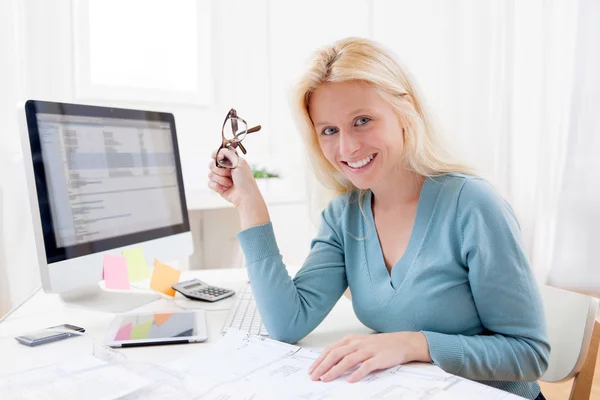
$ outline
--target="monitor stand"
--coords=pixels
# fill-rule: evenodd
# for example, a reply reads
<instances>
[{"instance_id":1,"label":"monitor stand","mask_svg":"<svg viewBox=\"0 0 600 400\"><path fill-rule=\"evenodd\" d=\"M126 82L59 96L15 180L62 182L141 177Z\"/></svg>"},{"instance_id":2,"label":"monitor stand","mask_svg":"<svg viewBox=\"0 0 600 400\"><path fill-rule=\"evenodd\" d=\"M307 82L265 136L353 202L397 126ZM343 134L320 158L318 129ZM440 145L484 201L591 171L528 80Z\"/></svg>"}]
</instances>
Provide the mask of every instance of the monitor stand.
<instances>
[{"instance_id":1,"label":"monitor stand","mask_svg":"<svg viewBox=\"0 0 600 400\"><path fill-rule=\"evenodd\" d=\"M146 291L136 291L133 289L130 291L113 291L105 290L96 284L88 287L75 289L70 291L60 293L61 300L71 306L97 311L116 313L127 312L161 298L160 295Z\"/></svg>"}]
</instances>

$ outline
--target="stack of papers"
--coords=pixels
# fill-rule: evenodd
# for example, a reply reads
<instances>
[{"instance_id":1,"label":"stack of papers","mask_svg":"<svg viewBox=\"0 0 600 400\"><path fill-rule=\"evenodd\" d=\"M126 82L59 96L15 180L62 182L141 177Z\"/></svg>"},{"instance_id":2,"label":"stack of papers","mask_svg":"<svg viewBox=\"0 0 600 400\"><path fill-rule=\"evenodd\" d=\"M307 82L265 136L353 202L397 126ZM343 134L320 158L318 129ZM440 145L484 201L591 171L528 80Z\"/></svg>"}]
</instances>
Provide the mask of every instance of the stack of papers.
<instances>
[{"instance_id":1,"label":"stack of papers","mask_svg":"<svg viewBox=\"0 0 600 400\"><path fill-rule=\"evenodd\" d=\"M373 373L357 383L348 383L345 375L331 382L312 381L307 371L321 352L230 329L217 344L204 345L183 358L164 365L141 363L107 363L88 355L76 360L7 376L0 378L0 398L21 399L55 398L68 399L84 398L89 399L196 399L219 400L297 399L308 400L359 399L461 400L498 399L507 400L521 398L447 373L437 367L429 364L408 364Z\"/></svg>"},{"instance_id":2,"label":"stack of papers","mask_svg":"<svg viewBox=\"0 0 600 400\"><path fill-rule=\"evenodd\" d=\"M520 397L451 375L435 366L427 364L408 364L373 373L357 383L348 383L345 375L331 382L312 381L307 370L321 352L230 329L224 338L210 348L210 353L192 354L167 365L169 370L174 371L182 378L187 392L207 400L236 399L300 399L304 400L355 399L459 399L463 400L478 399L520 399Z\"/></svg>"},{"instance_id":3,"label":"stack of papers","mask_svg":"<svg viewBox=\"0 0 600 400\"><path fill-rule=\"evenodd\" d=\"M130 372L122 366L108 363L90 355L85 355L69 361L49 366L0 377L0 399L57 399L74 400L83 398L93 400L120 398L147 386L150 382L145 378Z\"/></svg>"}]
</instances>

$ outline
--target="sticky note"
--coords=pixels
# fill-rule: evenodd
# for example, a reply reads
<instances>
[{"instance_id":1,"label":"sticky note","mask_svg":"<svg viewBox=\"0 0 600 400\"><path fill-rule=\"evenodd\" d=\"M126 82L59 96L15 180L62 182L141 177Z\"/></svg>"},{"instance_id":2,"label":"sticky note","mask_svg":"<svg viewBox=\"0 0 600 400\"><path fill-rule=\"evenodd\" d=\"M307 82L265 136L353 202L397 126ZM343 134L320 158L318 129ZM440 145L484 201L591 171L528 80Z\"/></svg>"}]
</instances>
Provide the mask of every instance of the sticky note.
<instances>
[{"instance_id":1,"label":"sticky note","mask_svg":"<svg viewBox=\"0 0 600 400\"><path fill-rule=\"evenodd\" d=\"M117 332L115 336L115 341L122 340L129 340L131 336L132 328L132 323L129 323L129 324L122 326Z\"/></svg>"},{"instance_id":2,"label":"sticky note","mask_svg":"<svg viewBox=\"0 0 600 400\"><path fill-rule=\"evenodd\" d=\"M151 328L153 321L149 321L141 324L138 324L132 327L130 338L131 340L138 339L146 339Z\"/></svg>"},{"instance_id":3,"label":"sticky note","mask_svg":"<svg viewBox=\"0 0 600 400\"><path fill-rule=\"evenodd\" d=\"M173 313L161 313L157 314L154 314L154 321L155 321L157 326L159 326L163 324L164 322L168 320L171 315L173 315Z\"/></svg>"},{"instance_id":4,"label":"sticky note","mask_svg":"<svg viewBox=\"0 0 600 400\"><path fill-rule=\"evenodd\" d=\"M178 282L182 271L180 271L163 263L158 260L155 260L154 267L150 284L150 288L154 290L165 294L169 296L175 296L175 290L170 286Z\"/></svg>"},{"instance_id":5,"label":"sticky note","mask_svg":"<svg viewBox=\"0 0 600 400\"><path fill-rule=\"evenodd\" d=\"M104 262L103 277L105 281L105 287L109 289L130 289L129 276L127 266L127 260L123 257L117 255L105 254L104 257Z\"/></svg>"},{"instance_id":6,"label":"sticky note","mask_svg":"<svg viewBox=\"0 0 600 400\"><path fill-rule=\"evenodd\" d=\"M127 268L130 281L133 282L141 280L149 277L150 273L143 253L142 249L138 247L122 251L122 255L126 258L127 262Z\"/></svg>"}]
</instances>

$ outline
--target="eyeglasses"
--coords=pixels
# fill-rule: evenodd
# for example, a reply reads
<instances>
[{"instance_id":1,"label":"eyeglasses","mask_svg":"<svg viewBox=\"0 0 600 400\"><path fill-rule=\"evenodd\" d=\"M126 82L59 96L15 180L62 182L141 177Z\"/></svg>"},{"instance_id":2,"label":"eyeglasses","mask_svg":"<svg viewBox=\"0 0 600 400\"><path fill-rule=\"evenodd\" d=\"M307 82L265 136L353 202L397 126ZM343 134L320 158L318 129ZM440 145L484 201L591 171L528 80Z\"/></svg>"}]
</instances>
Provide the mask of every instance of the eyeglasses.
<instances>
[{"instance_id":1,"label":"eyeglasses","mask_svg":"<svg viewBox=\"0 0 600 400\"><path fill-rule=\"evenodd\" d=\"M258 125L248 129L246 121L238 116L236 110L232 108L228 113L223 124L222 131L222 143L216 154L216 167L233 169L237 167L239 163L239 158L235 149L239 147L243 154L247 153L246 148L240 143L246 136L248 134L259 131L262 127Z\"/></svg>"}]
</instances>

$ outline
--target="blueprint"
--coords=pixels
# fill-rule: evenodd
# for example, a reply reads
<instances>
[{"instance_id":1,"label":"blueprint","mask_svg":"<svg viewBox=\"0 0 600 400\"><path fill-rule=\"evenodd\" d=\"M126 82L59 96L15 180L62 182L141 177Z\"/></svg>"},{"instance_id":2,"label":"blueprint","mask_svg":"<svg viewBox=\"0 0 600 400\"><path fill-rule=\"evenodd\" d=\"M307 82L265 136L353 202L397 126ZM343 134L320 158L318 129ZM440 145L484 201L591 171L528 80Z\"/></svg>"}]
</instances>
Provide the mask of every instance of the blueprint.
<instances>
[{"instance_id":1,"label":"blueprint","mask_svg":"<svg viewBox=\"0 0 600 400\"><path fill-rule=\"evenodd\" d=\"M345 375L331 382L312 381L307 370L321 352L280 342L230 329L222 339L208 350L198 354L192 354L164 366L183 378L183 383L188 393L193 393L195 398L213 400L297 399L306 400L361 399L445 400L450 399L472 400L479 399L520 399L520 397L449 374L434 365L417 363L399 366L373 373L357 383L347 383ZM209 364L199 360L210 360Z\"/></svg>"},{"instance_id":2,"label":"blueprint","mask_svg":"<svg viewBox=\"0 0 600 400\"><path fill-rule=\"evenodd\" d=\"M0 399L58 399L73 400L82 398L94 400L115 399L137 392L150 384L148 380L129 371L121 365L114 365L101 360L91 355L83 355L74 359L59 363L22 372L10 374L0 377Z\"/></svg>"}]
</instances>

